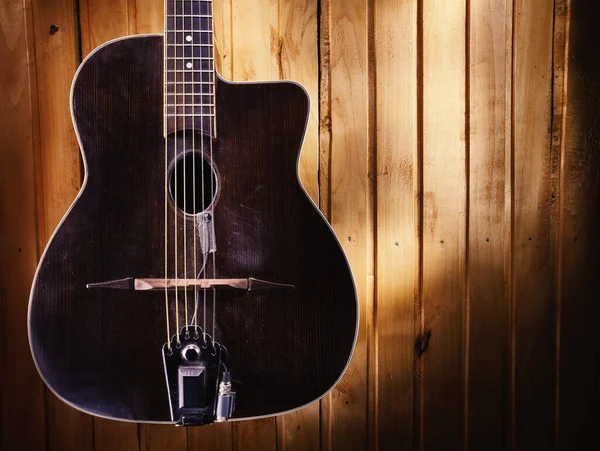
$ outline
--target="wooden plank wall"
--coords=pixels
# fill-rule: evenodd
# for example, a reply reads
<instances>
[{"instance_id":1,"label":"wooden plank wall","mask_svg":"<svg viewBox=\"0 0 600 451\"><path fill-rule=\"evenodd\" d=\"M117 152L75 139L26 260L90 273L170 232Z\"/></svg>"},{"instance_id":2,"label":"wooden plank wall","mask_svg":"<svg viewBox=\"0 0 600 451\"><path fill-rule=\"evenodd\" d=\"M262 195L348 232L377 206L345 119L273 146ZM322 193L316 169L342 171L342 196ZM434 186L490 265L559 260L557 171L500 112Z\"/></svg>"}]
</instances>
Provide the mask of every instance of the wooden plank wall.
<instances>
[{"instance_id":1,"label":"wooden plank wall","mask_svg":"<svg viewBox=\"0 0 600 451\"><path fill-rule=\"evenodd\" d=\"M599 38L600 7L593 1L573 0L214 0L218 68L223 77L237 81L295 79L310 92L312 106L307 136L300 162L300 177L310 196L330 221L351 262L360 299L360 331L353 360L340 384L318 403L283 417L189 429L115 422L85 415L68 408L43 387L31 360L26 337L26 313L29 288L40 252L79 188L82 175L78 149L69 114L69 86L77 66L90 51L107 40L130 34L162 32L163 13L161 0L5 0L0 3L0 435L0 450L287 450L531 450L535 449L586 450L600 448L600 329L597 325L600 295L600 117L600 67L594 47Z\"/></svg>"}]
</instances>

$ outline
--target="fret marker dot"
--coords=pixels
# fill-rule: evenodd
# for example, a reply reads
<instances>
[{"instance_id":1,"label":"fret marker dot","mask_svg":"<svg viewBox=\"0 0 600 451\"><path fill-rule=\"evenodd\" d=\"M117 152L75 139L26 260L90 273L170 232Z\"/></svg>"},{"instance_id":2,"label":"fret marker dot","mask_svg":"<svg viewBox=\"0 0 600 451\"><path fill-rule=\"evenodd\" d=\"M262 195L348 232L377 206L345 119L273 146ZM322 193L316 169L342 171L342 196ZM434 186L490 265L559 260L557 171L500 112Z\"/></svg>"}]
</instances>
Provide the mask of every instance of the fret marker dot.
<instances>
[{"instance_id":1,"label":"fret marker dot","mask_svg":"<svg viewBox=\"0 0 600 451\"><path fill-rule=\"evenodd\" d=\"M186 40L187 42L191 42L192 41L192 37L193 36L190 35L186 36Z\"/></svg>"},{"instance_id":2,"label":"fret marker dot","mask_svg":"<svg viewBox=\"0 0 600 451\"><path fill-rule=\"evenodd\" d=\"M189 61L186 65L187 68L190 69L192 68L192 63L190 62Z\"/></svg>"}]
</instances>

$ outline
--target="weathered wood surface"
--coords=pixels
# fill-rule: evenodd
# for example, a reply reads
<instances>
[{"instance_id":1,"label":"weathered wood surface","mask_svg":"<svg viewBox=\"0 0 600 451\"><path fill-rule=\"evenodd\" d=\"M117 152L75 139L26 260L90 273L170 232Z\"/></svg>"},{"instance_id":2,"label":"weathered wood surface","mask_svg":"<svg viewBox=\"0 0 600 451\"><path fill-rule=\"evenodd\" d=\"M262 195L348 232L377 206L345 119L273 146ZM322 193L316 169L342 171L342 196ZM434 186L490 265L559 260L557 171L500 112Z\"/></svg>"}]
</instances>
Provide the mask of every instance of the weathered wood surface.
<instances>
[{"instance_id":1,"label":"weathered wood surface","mask_svg":"<svg viewBox=\"0 0 600 451\"><path fill-rule=\"evenodd\" d=\"M79 155L68 109L69 86L79 60L104 41L128 34L162 32L162 1L146 0L6 0L0 7L0 181L0 341L1 424L0 449L132 449L307 450L318 449L551 449L596 449L600 444L597 428L600 400L597 335L600 213L599 209L598 66L594 46L600 12L593 1L457 0L452 2L371 0L258 0L215 0L215 35L217 66L224 78L238 81L292 78L304 84L312 99L311 119L300 165L300 177L310 195L330 220L350 259L361 298L361 329L355 357L340 385L320 402L285 417L187 430L93 419L70 409L44 390L28 354L25 323L28 289L39 253L78 190L81 179Z\"/></svg>"},{"instance_id":2,"label":"weathered wood surface","mask_svg":"<svg viewBox=\"0 0 600 451\"><path fill-rule=\"evenodd\" d=\"M418 66L417 25L418 15L417 2L402 4L394 0L376 1L374 18L375 30L376 92L385 92L385 96L377 96L376 114L377 176L377 244L376 253L377 275L376 279L377 307L374 322L375 342L371 344L370 351L375 357L374 373L376 388L373 394L374 445L380 450L395 450L399 444L409 445L412 440L415 423L413 416L413 405L416 400L413 367L415 363L414 338L419 326L415 319L415 302L419 295L419 235L421 160L418 143L417 70ZM398 28L399 23L406 24Z\"/></svg>"},{"instance_id":3,"label":"weathered wood surface","mask_svg":"<svg viewBox=\"0 0 600 451\"><path fill-rule=\"evenodd\" d=\"M600 238L600 118L598 112L600 101L600 61L592 43L600 40L600 28L596 25L600 14L600 4L583 0L562 1L557 11L567 25L563 34L565 54L562 58L567 76L563 91L567 98L562 113L562 122L553 125L563 132L559 143L562 161L561 194L561 258L559 262L562 273L559 302L560 334L559 339L560 353L558 381L558 428L559 450L581 451L600 448L600 431L598 427L598 413L600 409L600 328L596 327L600 314Z\"/></svg>"},{"instance_id":4,"label":"weathered wood surface","mask_svg":"<svg viewBox=\"0 0 600 451\"><path fill-rule=\"evenodd\" d=\"M555 440L556 378L556 314L557 262L558 186L559 156L552 153L551 139L552 117L552 88L553 6L552 2L534 2L518 0L514 3L513 119L513 166L514 170L513 213L513 285L512 289L513 329L512 353L513 357L514 445L520 449L551 449Z\"/></svg>"},{"instance_id":5,"label":"weathered wood surface","mask_svg":"<svg viewBox=\"0 0 600 451\"><path fill-rule=\"evenodd\" d=\"M511 133L512 5L505 0L472 1L468 25L469 52L468 56L468 141L469 215L467 284L466 365L467 388L465 405L467 418L465 423L467 444L473 449L505 450L509 432L506 427L508 405L509 349L509 331L511 231Z\"/></svg>"},{"instance_id":6,"label":"weathered wood surface","mask_svg":"<svg viewBox=\"0 0 600 451\"><path fill-rule=\"evenodd\" d=\"M423 232L422 320L426 331L431 331L430 350L423 356L421 433L420 442L424 450L462 449L464 438L465 364L465 348L466 334L465 317L467 245L466 240L468 219L467 190L467 149L465 143L465 110L466 66L465 29L466 5L462 0L446 2L443 8L436 1L424 1L423 8Z\"/></svg>"}]
</instances>

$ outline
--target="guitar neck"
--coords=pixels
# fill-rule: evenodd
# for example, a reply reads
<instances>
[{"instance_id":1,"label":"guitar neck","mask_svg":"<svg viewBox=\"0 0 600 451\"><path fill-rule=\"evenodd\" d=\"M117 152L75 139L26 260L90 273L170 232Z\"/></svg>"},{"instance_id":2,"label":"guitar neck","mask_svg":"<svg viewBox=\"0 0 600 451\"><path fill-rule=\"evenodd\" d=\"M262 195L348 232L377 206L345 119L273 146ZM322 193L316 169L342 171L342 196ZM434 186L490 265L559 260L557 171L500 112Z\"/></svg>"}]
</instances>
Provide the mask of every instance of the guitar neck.
<instances>
[{"instance_id":1,"label":"guitar neck","mask_svg":"<svg viewBox=\"0 0 600 451\"><path fill-rule=\"evenodd\" d=\"M165 31L164 66L165 136L178 130L193 129L210 136L215 137L215 84L213 26L213 9L212 0L165 0Z\"/></svg>"}]
</instances>

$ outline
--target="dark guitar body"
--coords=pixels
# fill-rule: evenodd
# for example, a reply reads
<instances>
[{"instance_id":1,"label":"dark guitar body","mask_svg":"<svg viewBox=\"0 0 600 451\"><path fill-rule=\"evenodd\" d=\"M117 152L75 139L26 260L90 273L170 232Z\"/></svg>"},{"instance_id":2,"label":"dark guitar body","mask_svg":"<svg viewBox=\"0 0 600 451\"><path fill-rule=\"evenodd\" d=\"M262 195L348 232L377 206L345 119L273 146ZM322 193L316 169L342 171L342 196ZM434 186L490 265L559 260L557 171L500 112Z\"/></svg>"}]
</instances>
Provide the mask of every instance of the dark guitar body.
<instances>
[{"instance_id":1,"label":"dark guitar body","mask_svg":"<svg viewBox=\"0 0 600 451\"><path fill-rule=\"evenodd\" d=\"M38 269L31 294L29 316L29 337L34 359L43 378L59 397L79 409L101 416L138 421L171 422L161 350L167 340L164 293L86 288L86 284L130 277L164 278L165 142L163 135L163 37L156 35L117 40L95 51L81 67L73 87L73 115L86 163L86 179L84 188L50 241ZM222 278L252 277L294 285L294 289L249 292L231 289L217 291L215 339L229 350L228 366L237 390L235 418L263 416L298 408L322 396L335 384L347 366L355 342L357 326L357 300L351 273L338 241L300 185L297 176L297 160L305 132L309 103L306 92L293 82L238 84L217 80L217 136L213 143L213 160L218 176L218 197L214 210L217 246L216 276ZM183 215L179 214L179 278L184 275ZM175 333L175 291L169 293L171 334ZM174 225L174 204L168 199L168 228L172 237ZM179 326L185 324L184 293L179 291ZM187 218L187 246L192 248L192 221ZM212 299L210 294L207 331L212 332ZM174 262L174 243L169 241L168 260ZM188 277L194 278L191 260L188 256Z\"/></svg>"}]
</instances>

